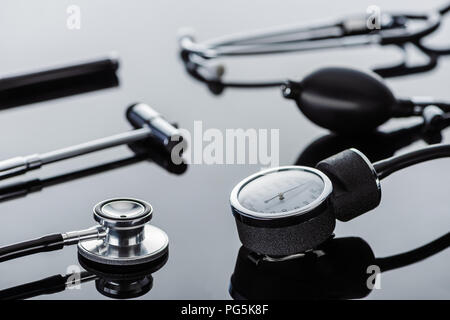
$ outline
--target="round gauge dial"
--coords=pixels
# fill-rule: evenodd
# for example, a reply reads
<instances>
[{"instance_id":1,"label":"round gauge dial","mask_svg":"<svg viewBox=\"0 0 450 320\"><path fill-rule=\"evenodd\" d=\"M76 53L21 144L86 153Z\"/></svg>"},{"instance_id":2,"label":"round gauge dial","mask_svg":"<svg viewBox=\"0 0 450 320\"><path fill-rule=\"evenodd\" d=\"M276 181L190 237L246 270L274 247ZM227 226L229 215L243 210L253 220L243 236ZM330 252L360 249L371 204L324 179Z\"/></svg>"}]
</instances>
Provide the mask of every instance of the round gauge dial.
<instances>
[{"instance_id":1,"label":"round gauge dial","mask_svg":"<svg viewBox=\"0 0 450 320\"><path fill-rule=\"evenodd\" d=\"M328 197L331 192L331 182L323 173L315 169L305 167L294 166L290 167L281 167L264 171L250 177L241 182L233 191L232 196L232 205L240 212L252 216L263 218L272 218L283 217L300 214L311 210L321 203Z\"/></svg>"}]
</instances>

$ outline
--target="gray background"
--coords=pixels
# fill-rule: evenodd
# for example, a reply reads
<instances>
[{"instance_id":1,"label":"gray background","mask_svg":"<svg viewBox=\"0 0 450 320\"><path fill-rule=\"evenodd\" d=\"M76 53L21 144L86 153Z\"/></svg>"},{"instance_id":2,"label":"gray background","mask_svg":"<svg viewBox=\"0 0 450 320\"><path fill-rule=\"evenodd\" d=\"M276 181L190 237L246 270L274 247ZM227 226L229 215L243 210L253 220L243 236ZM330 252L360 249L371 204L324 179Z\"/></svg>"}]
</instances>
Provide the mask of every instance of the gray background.
<instances>
[{"instance_id":1,"label":"gray background","mask_svg":"<svg viewBox=\"0 0 450 320\"><path fill-rule=\"evenodd\" d=\"M0 115L1 158L46 151L127 130L129 126L124 116L124 109L134 101L145 102L191 131L194 120L203 120L204 128L280 128L280 164L293 164L302 149L326 131L315 126L299 113L294 103L284 100L277 89L254 91L227 90L221 97L214 97L201 85L187 76L178 58L176 36L180 27L189 26L195 28L199 40L249 29L336 17L365 11L368 5L377 4L384 10L400 11L404 9L421 11L441 5L443 1L275 1L120 1L116 0L38 1L3 0L0 12L0 71L5 75L97 57L115 50L121 57L121 87L4 111ZM258 170L258 166L191 166L185 175L174 176L149 163L139 164L49 188L21 199L0 204L0 246L45 234L83 228L94 224L91 211L94 204L109 197L131 196L148 200L156 209L153 223L169 233L171 244L170 259L166 266L154 275L154 289L144 299L228 299L228 285L240 244L228 204L229 193L237 181ZM389 177L383 184L383 201L379 208L351 222L337 224L336 236L359 236L366 240L378 256L385 256L413 249L447 233L450 225L448 160L444 159L420 165ZM298 79L322 65L350 65L363 68L399 60L401 56L395 48L373 48L338 50L234 60L227 64L229 77L238 76L249 79L269 77ZM382 289L372 292L368 299L450 299L449 254L448 250L424 261L402 269L382 274ZM76 247L57 252L41 254L0 264L0 289L65 272L69 265L77 264ZM389 84L398 96L429 95L449 100L450 59L442 59L439 69L422 75L389 80ZM49 166L29 176L43 177L116 159L130 154L125 146ZM39 298L78 299L102 299L91 282L81 288ZM66 29L66 9L69 4L78 4L82 11L82 28L78 32ZM439 44L449 39L450 27L448 22L429 42ZM402 152L424 144L419 142Z\"/></svg>"}]
</instances>

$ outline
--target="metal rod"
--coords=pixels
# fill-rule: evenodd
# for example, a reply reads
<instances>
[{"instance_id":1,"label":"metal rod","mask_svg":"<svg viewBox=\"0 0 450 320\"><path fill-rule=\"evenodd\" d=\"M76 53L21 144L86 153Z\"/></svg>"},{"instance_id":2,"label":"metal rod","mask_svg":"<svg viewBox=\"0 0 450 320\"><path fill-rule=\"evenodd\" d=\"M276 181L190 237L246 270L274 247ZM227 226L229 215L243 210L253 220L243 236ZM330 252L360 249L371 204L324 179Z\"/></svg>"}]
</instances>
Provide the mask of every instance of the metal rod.
<instances>
[{"instance_id":1,"label":"metal rod","mask_svg":"<svg viewBox=\"0 0 450 320\"><path fill-rule=\"evenodd\" d=\"M61 149L41 154L36 154L23 157L18 157L2 161L0 161L0 179L18 175L34 169L38 169L43 165L74 157L120 145L128 144L148 138L153 132L150 127L142 127L144 128L137 129L108 137L99 139L84 143Z\"/></svg>"}]
</instances>

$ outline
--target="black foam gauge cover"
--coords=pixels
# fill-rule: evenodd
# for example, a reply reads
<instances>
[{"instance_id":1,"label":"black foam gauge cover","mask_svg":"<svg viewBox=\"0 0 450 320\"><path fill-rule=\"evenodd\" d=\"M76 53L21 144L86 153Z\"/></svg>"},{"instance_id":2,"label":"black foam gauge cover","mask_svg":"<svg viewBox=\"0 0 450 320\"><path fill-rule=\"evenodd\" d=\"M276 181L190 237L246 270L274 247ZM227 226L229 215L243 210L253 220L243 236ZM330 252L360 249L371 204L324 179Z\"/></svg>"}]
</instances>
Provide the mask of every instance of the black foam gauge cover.
<instances>
[{"instance_id":1,"label":"black foam gauge cover","mask_svg":"<svg viewBox=\"0 0 450 320\"><path fill-rule=\"evenodd\" d=\"M381 200L381 189L378 177L374 168L366 156L356 149L348 149L324 160L318 163L317 168L328 176L332 182L333 186L333 192L331 195L331 204L336 218L341 221L348 221L377 207Z\"/></svg>"}]
</instances>

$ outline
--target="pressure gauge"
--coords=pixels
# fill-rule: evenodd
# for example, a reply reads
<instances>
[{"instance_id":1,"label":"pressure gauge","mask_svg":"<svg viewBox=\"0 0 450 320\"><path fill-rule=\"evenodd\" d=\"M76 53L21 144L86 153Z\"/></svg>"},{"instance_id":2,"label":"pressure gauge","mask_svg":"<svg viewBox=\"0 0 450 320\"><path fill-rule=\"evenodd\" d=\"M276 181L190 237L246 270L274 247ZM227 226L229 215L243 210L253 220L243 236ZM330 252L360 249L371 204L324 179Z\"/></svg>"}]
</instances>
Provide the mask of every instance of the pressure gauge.
<instances>
[{"instance_id":1,"label":"pressure gauge","mask_svg":"<svg viewBox=\"0 0 450 320\"><path fill-rule=\"evenodd\" d=\"M265 170L248 177L239 183L232 191L230 200L233 213L235 217L240 238L244 245L255 252L273 255L282 255L298 253L307 249L314 243L323 241L331 235L335 225L335 219L329 206L329 199L332 192L332 184L329 178L319 170L307 167L295 166L287 166Z\"/></svg>"}]
</instances>

